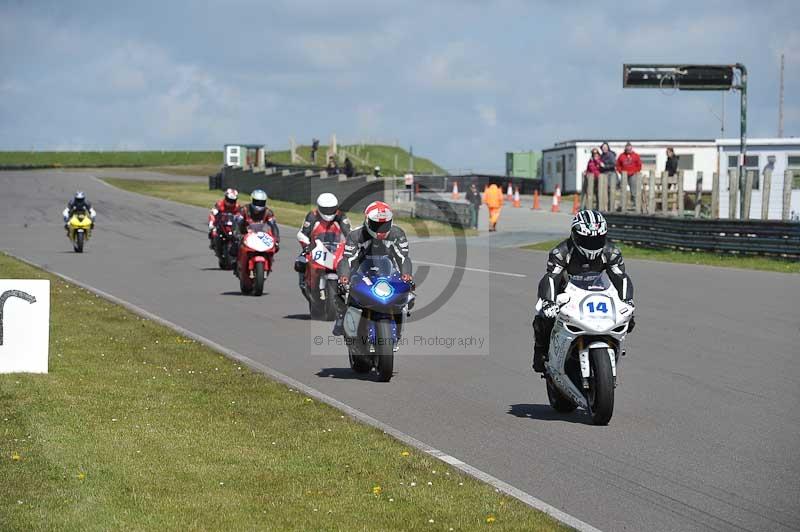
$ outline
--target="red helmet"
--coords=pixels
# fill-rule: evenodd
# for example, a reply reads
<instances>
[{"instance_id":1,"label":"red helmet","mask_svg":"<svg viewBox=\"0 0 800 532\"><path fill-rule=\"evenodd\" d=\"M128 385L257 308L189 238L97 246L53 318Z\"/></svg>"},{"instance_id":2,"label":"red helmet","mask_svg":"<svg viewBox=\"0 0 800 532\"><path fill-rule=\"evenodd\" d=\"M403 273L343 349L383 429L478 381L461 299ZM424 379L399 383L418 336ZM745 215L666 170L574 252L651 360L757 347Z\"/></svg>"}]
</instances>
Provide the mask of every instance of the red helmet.
<instances>
[{"instance_id":1,"label":"red helmet","mask_svg":"<svg viewBox=\"0 0 800 532\"><path fill-rule=\"evenodd\" d=\"M380 201L376 201L369 204L365 210L365 226L369 234L374 238L382 240L387 238L392 226L392 221L393 215L390 206L384 202Z\"/></svg>"},{"instance_id":2,"label":"red helmet","mask_svg":"<svg viewBox=\"0 0 800 532\"><path fill-rule=\"evenodd\" d=\"M235 204L238 198L238 192L237 190L232 188L228 188L225 192L225 201L230 204Z\"/></svg>"}]
</instances>

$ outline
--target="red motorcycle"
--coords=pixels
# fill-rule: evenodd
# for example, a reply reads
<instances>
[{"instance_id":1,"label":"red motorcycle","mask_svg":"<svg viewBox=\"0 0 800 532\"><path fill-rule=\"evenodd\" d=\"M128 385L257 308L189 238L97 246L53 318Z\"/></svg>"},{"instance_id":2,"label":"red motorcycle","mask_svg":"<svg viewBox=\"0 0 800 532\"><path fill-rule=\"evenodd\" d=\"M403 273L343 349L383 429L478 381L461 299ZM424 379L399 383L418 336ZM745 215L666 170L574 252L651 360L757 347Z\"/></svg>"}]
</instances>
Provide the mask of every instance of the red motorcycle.
<instances>
[{"instance_id":1,"label":"red motorcycle","mask_svg":"<svg viewBox=\"0 0 800 532\"><path fill-rule=\"evenodd\" d=\"M240 242L237 260L236 274L240 282L240 289L242 294L251 294L258 296L263 294L264 283L272 268L273 257L277 250L277 245L269 225L265 223L255 223L248 226L247 233L243 234Z\"/></svg>"},{"instance_id":2,"label":"red motorcycle","mask_svg":"<svg viewBox=\"0 0 800 532\"><path fill-rule=\"evenodd\" d=\"M234 215L231 213L221 213L217 215L216 227L213 236L214 250L218 260L219 269L228 270L233 269L236 258L231 255L231 244L235 238L234 231Z\"/></svg>"},{"instance_id":3,"label":"red motorcycle","mask_svg":"<svg viewBox=\"0 0 800 532\"><path fill-rule=\"evenodd\" d=\"M336 314L336 304L335 299L337 295L338 279L336 269L343 255L345 242L344 236L338 228L334 226L319 233L312 233L311 237L312 243L309 250L305 255L305 270L304 274L305 282L303 293L309 304L309 313L313 319L335 320Z\"/></svg>"}]
</instances>

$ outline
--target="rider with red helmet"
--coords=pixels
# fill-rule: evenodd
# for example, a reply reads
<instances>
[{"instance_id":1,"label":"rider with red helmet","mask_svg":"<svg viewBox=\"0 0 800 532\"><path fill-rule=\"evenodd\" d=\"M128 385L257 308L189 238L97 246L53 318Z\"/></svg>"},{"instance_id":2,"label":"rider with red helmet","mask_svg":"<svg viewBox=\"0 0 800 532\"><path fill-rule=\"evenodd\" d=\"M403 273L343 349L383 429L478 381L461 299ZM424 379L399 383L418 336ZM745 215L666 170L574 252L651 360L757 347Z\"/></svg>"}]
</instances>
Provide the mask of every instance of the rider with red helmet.
<instances>
[{"instance_id":1,"label":"rider with red helmet","mask_svg":"<svg viewBox=\"0 0 800 532\"><path fill-rule=\"evenodd\" d=\"M393 225L393 214L389 205L381 201L374 201L368 205L364 212L365 216L364 224L360 227L354 228L348 236L343 256L337 268L340 286L344 287L348 286L351 272L357 270L362 259L368 255L385 255L391 258L405 282L413 283L412 265L409 255L409 245L405 232L399 226ZM333 330L333 335L343 335L343 318L346 310L346 306L343 298L339 298L337 306L337 316Z\"/></svg>"},{"instance_id":2,"label":"rider with red helmet","mask_svg":"<svg viewBox=\"0 0 800 532\"><path fill-rule=\"evenodd\" d=\"M208 219L208 237L211 242L210 246L213 250L214 244L214 239L216 235L216 227L219 215L225 213L236 215L239 211L241 207L238 203L238 190L229 187L225 192L224 197L216 202L209 212Z\"/></svg>"}]
</instances>

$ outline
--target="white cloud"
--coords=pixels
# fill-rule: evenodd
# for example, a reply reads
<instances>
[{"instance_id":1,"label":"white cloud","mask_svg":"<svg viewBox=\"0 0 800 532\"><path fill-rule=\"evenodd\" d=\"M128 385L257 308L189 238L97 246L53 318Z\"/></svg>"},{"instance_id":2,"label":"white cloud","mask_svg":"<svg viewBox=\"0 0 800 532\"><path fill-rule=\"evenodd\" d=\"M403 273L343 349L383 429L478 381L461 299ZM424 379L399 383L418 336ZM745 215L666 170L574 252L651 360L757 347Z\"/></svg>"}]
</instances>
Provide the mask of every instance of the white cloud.
<instances>
[{"instance_id":1,"label":"white cloud","mask_svg":"<svg viewBox=\"0 0 800 532\"><path fill-rule=\"evenodd\" d=\"M420 63L409 75L412 81L426 88L441 90L458 90L469 91L494 89L499 85L486 70L479 66L477 51L471 50L463 41L446 44L443 49L424 56Z\"/></svg>"},{"instance_id":2,"label":"white cloud","mask_svg":"<svg viewBox=\"0 0 800 532\"><path fill-rule=\"evenodd\" d=\"M476 105L476 110L481 120L486 126L491 127L495 127L497 124L497 113L495 107L491 105L480 104Z\"/></svg>"}]
</instances>

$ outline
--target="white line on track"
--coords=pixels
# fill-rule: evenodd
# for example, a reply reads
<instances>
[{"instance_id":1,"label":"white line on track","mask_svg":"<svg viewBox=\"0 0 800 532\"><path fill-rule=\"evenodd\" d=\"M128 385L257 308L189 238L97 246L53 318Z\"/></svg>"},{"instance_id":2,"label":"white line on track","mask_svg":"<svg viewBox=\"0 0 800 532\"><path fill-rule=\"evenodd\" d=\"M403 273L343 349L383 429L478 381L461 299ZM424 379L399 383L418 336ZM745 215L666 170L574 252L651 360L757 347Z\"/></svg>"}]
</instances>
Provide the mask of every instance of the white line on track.
<instances>
[{"instance_id":1,"label":"white line on track","mask_svg":"<svg viewBox=\"0 0 800 532\"><path fill-rule=\"evenodd\" d=\"M92 292L137 314L176 331L254 369L262 372L283 383L342 411L353 418L374 427L411 446L418 449L491 486L497 491L515 498L580 532L600 532L600 530L525 492L489 474L470 465L376 419L336 399L250 358L152 313L138 306L79 281L7 252L10 255L25 263L37 268L48 271L68 282Z\"/></svg>"},{"instance_id":2,"label":"white line on track","mask_svg":"<svg viewBox=\"0 0 800 532\"><path fill-rule=\"evenodd\" d=\"M523 274L507 272L503 272L483 269L459 266L432 262L413 259L413 263L426 265L444 267L454 269L462 269L468 271L514 277L523 278L527 277L527 275Z\"/></svg>"}]
</instances>

